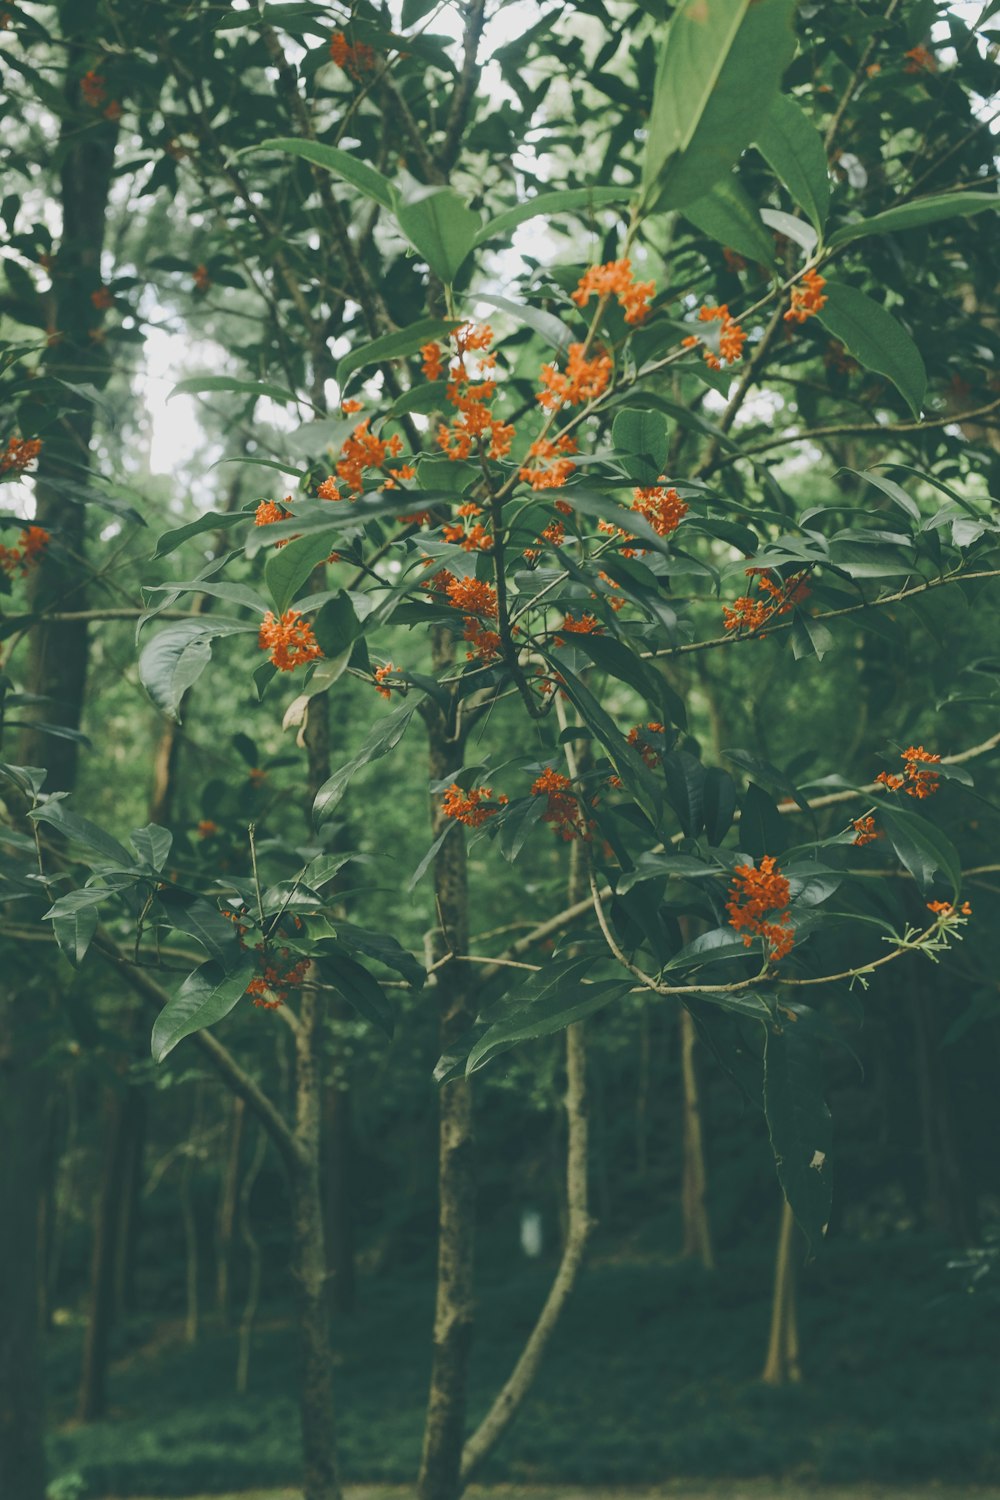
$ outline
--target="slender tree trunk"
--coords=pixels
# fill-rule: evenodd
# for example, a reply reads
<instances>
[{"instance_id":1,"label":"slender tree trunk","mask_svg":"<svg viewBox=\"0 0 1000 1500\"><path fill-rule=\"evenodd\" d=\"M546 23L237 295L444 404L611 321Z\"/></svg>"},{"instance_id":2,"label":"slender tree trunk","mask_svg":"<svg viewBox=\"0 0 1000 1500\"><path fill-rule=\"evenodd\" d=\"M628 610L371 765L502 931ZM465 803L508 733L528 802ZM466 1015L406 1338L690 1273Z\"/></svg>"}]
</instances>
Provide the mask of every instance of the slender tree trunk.
<instances>
[{"instance_id":1,"label":"slender tree trunk","mask_svg":"<svg viewBox=\"0 0 1000 1500\"><path fill-rule=\"evenodd\" d=\"M239 1199L239 1168L245 1121L245 1103L235 1096L231 1103L229 1139L226 1163L222 1180L216 1230L216 1307L223 1327L229 1327L231 1304L231 1291L230 1287L234 1233Z\"/></svg>"},{"instance_id":2,"label":"slender tree trunk","mask_svg":"<svg viewBox=\"0 0 1000 1500\"><path fill-rule=\"evenodd\" d=\"M125 1153L124 1180L115 1249L114 1290L115 1321L120 1322L135 1308L135 1276L141 1216L141 1205L148 1105L148 1091L144 1085L132 1083L126 1090L122 1119Z\"/></svg>"},{"instance_id":3,"label":"slender tree trunk","mask_svg":"<svg viewBox=\"0 0 1000 1500\"><path fill-rule=\"evenodd\" d=\"M787 1202L783 1202L776 1259L771 1322L767 1355L761 1378L763 1383L778 1386L801 1381L797 1308L797 1273L798 1235L792 1212Z\"/></svg>"},{"instance_id":4,"label":"slender tree trunk","mask_svg":"<svg viewBox=\"0 0 1000 1500\"><path fill-rule=\"evenodd\" d=\"M639 1051L635 1114L636 1152L636 1168L639 1178L643 1180L648 1176L648 1155L652 1062L652 1031L650 1006L642 1003L639 1013Z\"/></svg>"},{"instance_id":5,"label":"slender tree trunk","mask_svg":"<svg viewBox=\"0 0 1000 1500\"><path fill-rule=\"evenodd\" d=\"M960 1154L955 1143L953 1107L936 1024L937 1012L927 979L921 978L915 982L911 1009L914 1031L917 1068L917 1089L920 1108L922 1157L924 1172L924 1215L930 1225L948 1235L955 1244L965 1246L974 1240L972 1217L964 1187Z\"/></svg>"},{"instance_id":6,"label":"slender tree trunk","mask_svg":"<svg viewBox=\"0 0 1000 1500\"><path fill-rule=\"evenodd\" d=\"M329 1330L329 1302L326 1289L327 1267L320 1179L321 1085L319 1066L323 1016L323 993L307 985L303 991L296 1036L296 1123L297 1159L291 1175L294 1245L293 1272L297 1285L302 1363L301 1409L305 1500L340 1500L341 1490L334 1426L333 1359Z\"/></svg>"},{"instance_id":7,"label":"slender tree trunk","mask_svg":"<svg viewBox=\"0 0 1000 1500\"><path fill-rule=\"evenodd\" d=\"M334 1079L323 1087L322 1144L324 1221L327 1247L329 1288L332 1310L339 1315L350 1315L356 1306L356 1288L351 1181L351 1166L353 1147L350 1088L346 1079Z\"/></svg>"},{"instance_id":8,"label":"slender tree trunk","mask_svg":"<svg viewBox=\"0 0 1000 1500\"><path fill-rule=\"evenodd\" d=\"M455 1500L461 1492L461 1467L465 1431L467 1371L474 1323L474 1247L476 1190L472 1091L470 1081L463 1077L442 1085L439 1096L439 1189L437 1283L431 1378L418 1483L419 1500ZM448 822L436 796L432 812L432 831L435 838L450 829L434 860L434 877L438 924L430 941L433 961L453 958L436 971L442 1053L447 1053L472 1020L467 976L457 958L468 950L468 894L466 846L462 827ZM460 768L463 744L453 716L430 704L426 713L429 742L429 775L436 782ZM433 637L435 674L440 676L453 658L450 633L438 630Z\"/></svg>"},{"instance_id":9,"label":"slender tree trunk","mask_svg":"<svg viewBox=\"0 0 1000 1500\"><path fill-rule=\"evenodd\" d=\"M88 1312L77 1414L83 1423L97 1420L107 1413L107 1379L115 1305L115 1264L126 1177L127 1147L123 1122L126 1106L124 1085L120 1080L106 1095L103 1167L93 1232Z\"/></svg>"},{"instance_id":10,"label":"slender tree trunk","mask_svg":"<svg viewBox=\"0 0 1000 1500\"><path fill-rule=\"evenodd\" d=\"M239 1213L240 1233L248 1253L248 1273L246 1297L240 1324L236 1376L236 1389L239 1394L245 1394L248 1384L249 1363L253 1328L259 1304L261 1284L261 1256L259 1244L253 1231L250 1209L252 1192L266 1154L267 1136L258 1126L256 1143L252 1158L239 1190Z\"/></svg>"},{"instance_id":11,"label":"slender tree trunk","mask_svg":"<svg viewBox=\"0 0 1000 1500\"><path fill-rule=\"evenodd\" d=\"M193 1178L199 1157L202 1116L202 1085L196 1084L194 1109L187 1147L182 1158L179 1182L179 1196L185 1247L185 1338L188 1343L197 1343L200 1331L200 1301L199 1297L200 1259L197 1215L193 1192Z\"/></svg>"},{"instance_id":12,"label":"slender tree trunk","mask_svg":"<svg viewBox=\"0 0 1000 1500\"><path fill-rule=\"evenodd\" d=\"M686 1008L681 1005L679 1015L683 1088L682 1209L683 1234L682 1256L697 1258L706 1269L713 1269L715 1265L706 1194L707 1190L700 1096L695 1054L696 1033L692 1017Z\"/></svg>"}]
</instances>

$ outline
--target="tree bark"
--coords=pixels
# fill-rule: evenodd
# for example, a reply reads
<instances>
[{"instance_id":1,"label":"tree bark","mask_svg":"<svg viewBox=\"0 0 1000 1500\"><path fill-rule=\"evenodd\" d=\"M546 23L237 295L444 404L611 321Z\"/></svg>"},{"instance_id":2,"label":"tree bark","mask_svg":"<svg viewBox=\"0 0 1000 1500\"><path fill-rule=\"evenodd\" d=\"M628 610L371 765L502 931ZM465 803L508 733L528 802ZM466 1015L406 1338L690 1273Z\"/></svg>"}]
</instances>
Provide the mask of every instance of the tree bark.
<instances>
[{"instance_id":1,"label":"tree bark","mask_svg":"<svg viewBox=\"0 0 1000 1500\"><path fill-rule=\"evenodd\" d=\"M801 1381L797 1309L797 1271L798 1235L792 1211L785 1200L782 1210L775 1268L775 1277L768 1351L761 1379L763 1383L778 1386Z\"/></svg>"},{"instance_id":2,"label":"tree bark","mask_svg":"<svg viewBox=\"0 0 1000 1500\"><path fill-rule=\"evenodd\" d=\"M239 1219L241 1236L247 1249L249 1268L246 1297L240 1324L235 1388L239 1394L245 1394L248 1384L249 1363L253 1328L259 1304L261 1281L261 1256L259 1244L254 1233L250 1213L252 1191L265 1157L267 1142L266 1133L258 1126L256 1143L251 1161L239 1190Z\"/></svg>"},{"instance_id":3,"label":"tree bark","mask_svg":"<svg viewBox=\"0 0 1000 1500\"><path fill-rule=\"evenodd\" d=\"M88 1309L78 1406L78 1417L83 1423L98 1420L107 1413L107 1378L115 1305L115 1263L126 1176L127 1147L123 1121L125 1113L125 1086L120 1079L106 1094L104 1144L101 1182L96 1209L93 1234Z\"/></svg>"},{"instance_id":4,"label":"tree bark","mask_svg":"<svg viewBox=\"0 0 1000 1500\"><path fill-rule=\"evenodd\" d=\"M431 1378L418 1483L419 1500L456 1500L462 1489L461 1470L465 1431L467 1371L474 1323L474 1247L476 1195L472 1090L469 1080L463 1077L442 1085L439 1096L439 1192L437 1280ZM434 860L434 881L438 923L429 942L434 963L452 957L436 971L441 1051L446 1054L473 1019L464 967L454 960L468 950L468 891L466 849L463 829L445 818L438 795L432 804L432 833L435 838L450 829ZM462 759L463 737L453 700L447 713L428 700L429 778L435 782L458 770ZM439 677L452 661L453 649L450 633L440 629L433 634L434 672Z\"/></svg>"},{"instance_id":5,"label":"tree bark","mask_svg":"<svg viewBox=\"0 0 1000 1500\"><path fill-rule=\"evenodd\" d=\"M328 1282L332 1310L339 1315L350 1315L356 1306L356 1288L351 1180L351 1164L353 1148L351 1094L347 1079L333 1079L323 1087L322 1126L322 1177L325 1233L327 1246Z\"/></svg>"},{"instance_id":6,"label":"tree bark","mask_svg":"<svg viewBox=\"0 0 1000 1500\"><path fill-rule=\"evenodd\" d=\"M131 1084L126 1092L122 1121L126 1155L120 1217L117 1232L114 1279L115 1288L114 1297L115 1319L120 1322L135 1308L135 1277L139 1237L148 1105L148 1091L144 1085Z\"/></svg>"},{"instance_id":7,"label":"tree bark","mask_svg":"<svg viewBox=\"0 0 1000 1500\"><path fill-rule=\"evenodd\" d=\"M683 1227L682 1256L697 1258L706 1269L714 1269L714 1255L707 1206L707 1189L701 1107L695 1052L697 1038L692 1018L687 1009L681 1005L679 1015L684 1106L683 1111L682 1188L681 1198Z\"/></svg>"},{"instance_id":8,"label":"tree bark","mask_svg":"<svg viewBox=\"0 0 1000 1500\"><path fill-rule=\"evenodd\" d=\"M235 1096L231 1102L231 1109L228 1150L222 1181L217 1220L216 1241L216 1307L223 1327L229 1327L231 1306L231 1292L230 1288L234 1234L239 1198L239 1168L245 1120L245 1103Z\"/></svg>"}]
</instances>

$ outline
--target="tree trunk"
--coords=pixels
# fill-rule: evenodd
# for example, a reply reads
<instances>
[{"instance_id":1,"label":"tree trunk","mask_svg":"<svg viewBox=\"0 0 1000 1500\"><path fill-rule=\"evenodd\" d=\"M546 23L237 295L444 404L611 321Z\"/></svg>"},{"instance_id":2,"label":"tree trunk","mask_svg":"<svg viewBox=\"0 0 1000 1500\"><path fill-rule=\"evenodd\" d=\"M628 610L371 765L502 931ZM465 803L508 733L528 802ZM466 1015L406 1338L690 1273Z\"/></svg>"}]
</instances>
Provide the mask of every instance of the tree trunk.
<instances>
[{"instance_id":1,"label":"tree trunk","mask_svg":"<svg viewBox=\"0 0 1000 1500\"><path fill-rule=\"evenodd\" d=\"M216 1307L223 1327L229 1327L231 1294L230 1287L234 1233L239 1197L239 1167L245 1120L245 1103L235 1096L231 1102L231 1110L228 1152L222 1181L217 1220L216 1243Z\"/></svg>"},{"instance_id":2,"label":"tree trunk","mask_svg":"<svg viewBox=\"0 0 1000 1500\"><path fill-rule=\"evenodd\" d=\"M679 1015L684 1105L683 1109L682 1214L683 1229L682 1256L697 1258L706 1269L714 1269L714 1257L706 1194L706 1174L700 1098L695 1053L696 1033L692 1017L685 1007L681 1005Z\"/></svg>"},{"instance_id":3,"label":"tree trunk","mask_svg":"<svg viewBox=\"0 0 1000 1500\"><path fill-rule=\"evenodd\" d=\"M463 1077L442 1085L439 1096L439 1179L437 1286L431 1377L418 1486L419 1500L455 1500L461 1492L461 1467L465 1428L467 1371L474 1321L475 1170L472 1094L470 1081ZM458 958L468 950L468 891L464 829L444 818L440 797L434 797L431 830L435 838L450 829L434 860L434 880L438 924L430 938L433 962L452 957L436 971L442 1053L447 1053L473 1019L466 978ZM434 782L458 770L462 757L462 737L451 712L447 715L431 703L425 713L429 740L429 775ZM450 633L439 629L433 636L435 674L440 676L453 657Z\"/></svg>"},{"instance_id":4,"label":"tree trunk","mask_svg":"<svg viewBox=\"0 0 1000 1500\"><path fill-rule=\"evenodd\" d=\"M239 1190L239 1212L240 1232L248 1253L248 1269L247 1290L239 1332L236 1378L237 1394L245 1394L248 1384L249 1363L253 1328L259 1304L261 1281L261 1256L259 1244L254 1233L250 1213L252 1192L266 1153L267 1137L263 1129L258 1126L256 1143L251 1161Z\"/></svg>"},{"instance_id":5,"label":"tree trunk","mask_svg":"<svg viewBox=\"0 0 1000 1500\"><path fill-rule=\"evenodd\" d=\"M761 1379L763 1383L778 1386L801 1381L797 1310L797 1270L798 1236L793 1214L787 1202L783 1203L775 1268L775 1277L768 1351Z\"/></svg>"},{"instance_id":6,"label":"tree trunk","mask_svg":"<svg viewBox=\"0 0 1000 1500\"><path fill-rule=\"evenodd\" d=\"M115 1309L115 1267L126 1175L127 1150L124 1123L126 1111L125 1085L120 1081L108 1090L105 1105L105 1124L102 1174L93 1232L88 1309L78 1406L79 1420L89 1422L102 1418L107 1413L107 1377Z\"/></svg>"},{"instance_id":7,"label":"tree trunk","mask_svg":"<svg viewBox=\"0 0 1000 1500\"><path fill-rule=\"evenodd\" d=\"M117 1234L114 1277L114 1305L116 1322L121 1322L135 1307L135 1276L141 1214L141 1206L148 1105L148 1091L144 1085L132 1083L126 1090L122 1121L125 1149L124 1181Z\"/></svg>"},{"instance_id":8,"label":"tree trunk","mask_svg":"<svg viewBox=\"0 0 1000 1500\"><path fill-rule=\"evenodd\" d=\"M297 1286L302 1364L301 1415L304 1466L304 1500L340 1500L341 1491L334 1425L333 1358L329 1332L329 1304L326 1288L327 1271L320 1178L321 1092L319 1065L323 1010L322 992L305 985L296 1032L296 1124L297 1158L291 1174L294 1248L293 1271Z\"/></svg>"},{"instance_id":9,"label":"tree trunk","mask_svg":"<svg viewBox=\"0 0 1000 1500\"><path fill-rule=\"evenodd\" d=\"M202 1110L202 1088L199 1083L195 1087L195 1098L192 1122L187 1145L182 1158L179 1183L179 1196L185 1248L185 1339L192 1344L197 1342L200 1330L199 1274L200 1264L197 1216L192 1187L195 1164L199 1157Z\"/></svg>"},{"instance_id":10,"label":"tree trunk","mask_svg":"<svg viewBox=\"0 0 1000 1500\"><path fill-rule=\"evenodd\" d=\"M323 1203L328 1266L328 1283L332 1310L339 1315L348 1315L354 1311L356 1303L351 1165L352 1156L351 1093L346 1079L334 1079L323 1087L322 1130Z\"/></svg>"},{"instance_id":11,"label":"tree trunk","mask_svg":"<svg viewBox=\"0 0 1000 1500\"><path fill-rule=\"evenodd\" d=\"M921 1128L921 1150L924 1172L924 1213L927 1224L947 1235L954 1244L964 1247L974 1240L973 1218L964 1185L960 1153L956 1147L952 1102L942 1056L936 1008L927 979L921 977L914 983L911 1009L915 1039L917 1083Z\"/></svg>"}]
</instances>

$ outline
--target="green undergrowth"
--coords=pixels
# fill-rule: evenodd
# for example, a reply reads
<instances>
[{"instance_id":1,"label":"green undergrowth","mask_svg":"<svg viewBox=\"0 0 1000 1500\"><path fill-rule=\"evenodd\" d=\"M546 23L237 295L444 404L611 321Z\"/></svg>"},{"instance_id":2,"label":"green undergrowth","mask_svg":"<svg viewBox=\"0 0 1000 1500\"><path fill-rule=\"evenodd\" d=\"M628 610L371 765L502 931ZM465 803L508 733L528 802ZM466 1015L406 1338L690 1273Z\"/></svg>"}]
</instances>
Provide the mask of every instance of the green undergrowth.
<instances>
[{"instance_id":1,"label":"green undergrowth","mask_svg":"<svg viewBox=\"0 0 1000 1500\"><path fill-rule=\"evenodd\" d=\"M1000 1319L995 1302L967 1292L940 1244L901 1238L876 1243L831 1245L802 1274L800 1325L805 1379L800 1386L777 1390L759 1384L769 1319L770 1260L763 1252L724 1256L713 1274L686 1263L602 1259L599 1246L560 1324L535 1387L520 1417L482 1476L486 1483L641 1485L681 1476L715 1479L762 1476L845 1483L899 1481L1000 1482L1000 1413L995 1376ZM112 1371L110 1419L83 1428L68 1421L78 1364L79 1332L57 1329L51 1347L51 1471L68 1500L152 1494L173 1497L294 1483L298 1461L295 1346L280 1301L264 1307L254 1342L248 1394L234 1393L235 1335L208 1330L195 1347L183 1343L181 1328L135 1323ZM426 1390L433 1287L424 1273L363 1281L358 1312L337 1327L337 1388L344 1473L351 1483L407 1483L416 1471ZM546 1292L551 1267L523 1266L484 1282L471 1378L473 1417L479 1415L510 1368Z\"/></svg>"}]
</instances>

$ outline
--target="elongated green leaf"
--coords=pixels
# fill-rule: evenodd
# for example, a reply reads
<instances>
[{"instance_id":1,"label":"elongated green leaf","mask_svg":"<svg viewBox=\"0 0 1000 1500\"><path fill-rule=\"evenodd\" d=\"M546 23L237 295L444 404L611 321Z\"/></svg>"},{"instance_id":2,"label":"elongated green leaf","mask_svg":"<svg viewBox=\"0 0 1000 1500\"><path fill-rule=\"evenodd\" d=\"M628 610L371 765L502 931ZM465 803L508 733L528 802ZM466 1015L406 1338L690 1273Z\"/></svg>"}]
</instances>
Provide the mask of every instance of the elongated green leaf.
<instances>
[{"instance_id":1,"label":"elongated green leaf","mask_svg":"<svg viewBox=\"0 0 1000 1500\"><path fill-rule=\"evenodd\" d=\"M693 967L700 967L707 963L725 960L744 959L758 956L749 952L740 935L728 927L720 927L701 934L683 947L673 956L665 967L668 972ZM705 996L709 1000L715 997Z\"/></svg>"},{"instance_id":2,"label":"elongated green leaf","mask_svg":"<svg viewBox=\"0 0 1000 1500\"><path fill-rule=\"evenodd\" d=\"M316 956L316 962L324 982L331 984L363 1018L370 1021L389 1037L393 1035L396 1012L381 986L363 966L355 961L339 942L326 942Z\"/></svg>"},{"instance_id":3,"label":"elongated green leaf","mask_svg":"<svg viewBox=\"0 0 1000 1500\"><path fill-rule=\"evenodd\" d=\"M832 1129L829 1111L823 1096L821 1056L818 1038L810 1035L802 1018L779 1027L772 1025L766 1029L764 1072L764 1106L778 1177L791 1210L814 1249L821 1240L828 1224L832 1192L831 1161Z\"/></svg>"},{"instance_id":4,"label":"elongated green leaf","mask_svg":"<svg viewBox=\"0 0 1000 1500\"><path fill-rule=\"evenodd\" d=\"M160 872L169 856L173 840L173 836L170 830L150 822L143 828L135 830L129 835L129 840L139 860L155 871Z\"/></svg>"},{"instance_id":5,"label":"elongated green leaf","mask_svg":"<svg viewBox=\"0 0 1000 1500\"><path fill-rule=\"evenodd\" d=\"M276 613L281 614L288 609L299 589L306 583L316 566L328 557L332 546L331 536L326 530L308 533L288 542L286 546L273 551L267 559L265 566L265 583L271 595Z\"/></svg>"},{"instance_id":6,"label":"elongated green leaf","mask_svg":"<svg viewBox=\"0 0 1000 1500\"><path fill-rule=\"evenodd\" d=\"M299 138L270 138L253 147L245 148L246 151L273 150L301 158L321 167L346 181L387 210L394 210L396 203L396 191L388 179L360 159L338 148Z\"/></svg>"},{"instance_id":7,"label":"elongated green leaf","mask_svg":"<svg viewBox=\"0 0 1000 1500\"><path fill-rule=\"evenodd\" d=\"M716 183L709 193L684 207L683 215L700 231L724 246L755 262L759 262L773 269L776 265L773 236L766 227L757 209L735 175L729 174Z\"/></svg>"},{"instance_id":8,"label":"elongated green leaf","mask_svg":"<svg viewBox=\"0 0 1000 1500\"><path fill-rule=\"evenodd\" d=\"M128 869L134 868L134 857L115 839L98 825L88 819L68 810L62 800L50 800L30 810L28 816L34 821L49 824L70 840L100 857L101 863Z\"/></svg>"},{"instance_id":9,"label":"elongated green leaf","mask_svg":"<svg viewBox=\"0 0 1000 1500\"><path fill-rule=\"evenodd\" d=\"M348 651L360 633L361 627L350 596L346 591L340 590L336 596L323 605L313 621L314 634L326 657L335 658Z\"/></svg>"},{"instance_id":10,"label":"elongated green leaf","mask_svg":"<svg viewBox=\"0 0 1000 1500\"><path fill-rule=\"evenodd\" d=\"M759 130L777 92L782 73L792 57L795 45L792 24L796 0L682 0L668 25L654 89L642 178L645 205L647 209L675 209L697 200L728 171Z\"/></svg>"},{"instance_id":11,"label":"elongated green leaf","mask_svg":"<svg viewBox=\"0 0 1000 1500\"><path fill-rule=\"evenodd\" d=\"M195 395L216 392L224 392L259 397L266 397L280 404L295 404L301 399L292 392L271 383L249 381L232 377L206 374L186 378L173 387L167 400L183 394Z\"/></svg>"},{"instance_id":12,"label":"elongated green leaf","mask_svg":"<svg viewBox=\"0 0 1000 1500\"><path fill-rule=\"evenodd\" d=\"M657 410L626 408L615 416L612 426L612 438L616 448L623 457L624 466L630 477L645 485L654 485L661 475L669 450L669 429L667 418Z\"/></svg>"},{"instance_id":13,"label":"elongated green leaf","mask_svg":"<svg viewBox=\"0 0 1000 1500\"><path fill-rule=\"evenodd\" d=\"M238 622L207 618L180 621L167 627L147 642L139 658L140 680L153 702L170 717L177 718L181 699L186 691L199 677L211 658L212 641L218 637L241 633L254 633L258 627Z\"/></svg>"},{"instance_id":14,"label":"elongated green leaf","mask_svg":"<svg viewBox=\"0 0 1000 1500\"><path fill-rule=\"evenodd\" d=\"M52 921L53 929L59 948L75 968L85 957L97 928L99 917L98 907L111 893L105 888L90 887L80 890L72 891L59 898L42 919Z\"/></svg>"},{"instance_id":15,"label":"elongated green leaf","mask_svg":"<svg viewBox=\"0 0 1000 1500\"><path fill-rule=\"evenodd\" d=\"M927 381L926 371L920 353L909 334L881 305L857 289L842 283L828 283L826 289L827 303L817 315L825 328L865 367L886 376L899 390L916 418L920 417Z\"/></svg>"},{"instance_id":16,"label":"elongated green leaf","mask_svg":"<svg viewBox=\"0 0 1000 1500\"><path fill-rule=\"evenodd\" d=\"M197 579L163 585L149 586L144 589L145 594L167 593L175 598L186 592L205 594L232 604L241 605L259 614L264 614L267 610L266 602L250 586L233 583L214 583L205 579Z\"/></svg>"},{"instance_id":17,"label":"elongated green leaf","mask_svg":"<svg viewBox=\"0 0 1000 1500\"><path fill-rule=\"evenodd\" d=\"M183 1038L216 1023L231 1011L244 993L256 967L255 960L245 954L239 965L229 973L215 960L211 960L191 973L183 983L177 993L163 1009L154 1024L151 1040L151 1054L156 1063L162 1062Z\"/></svg>"},{"instance_id":18,"label":"elongated green leaf","mask_svg":"<svg viewBox=\"0 0 1000 1500\"><path fill-rule=\"evenodd\" d=\"M828 212L830 191L826 153L821 136L812 122L796 102L786 95L777 94L756 138L756 146L798 205L807 213L818 233L822 234Z\"/></svg>"},{"instance_id":19,"label":"elongated green leaf","mask_svg":"<svg viewBox=\"0 0 1000 1500\"><path fill-rule=\"evenodd\" d=\"M424 344L445 339L453 328L457 326L456 321L427 317L396 332L384 335L353 350L339 362L337 373L338 383L343 386L348 377L359 369L395 358L405 357L416 353Z\"/></svg>"},{"instance_id":20,"label":"elongated green leaf","mask_svg":"<svg viewBox=\"0 0 1000 1500\"><path fill-rule=\"evenodd\" d=\"M332 775L319 790L313 803L313 819L318 829L330 817L354 775L367 764L386 755L399 743L416 709L416 704L411 703L403 706L375 724L358 755Z\"/></svg>"},{"instance_id":21,"label":"elongated green leaf","mask_svg":"<svg viewBox=\"0 0 1000 1500\"><path fill-rule=\"evenodd\" d=\"M761 211L761 218L768 227L799 245L807 257L812 257L818 245L818 232L809 222L782 211L764 207Z\"/></svg>"},{"instance_id":22,"label":"elongated green leaf","mask_svg":"<svg viewBox=\"0 0 1000 1500\"><path fill-rule=\"evenodd\" d=\"M448 187L434 187L422 190L407 202L396 209L397 220L403 233L438 278L446 284L452 283L465 259L474 246L481 228L481 217L472 210L458 192Z\"/></svg>"},{"instance_id":23,"label":"elongated green leaf","mask_svg":"<svg viewBox=\"0 0 1000 1500\"><path fill-rule=\"evenodd\" d=\"M492 305L508 313L518 321L530 327L561 354L566 355L572 340L572 332L553 314L526 304L517 303L508 298L498 295L477 293L476 300Z\"/></svg>"},{"instance_id":24,"label":"elongated green leaf","mask_svg":"<svg viewBox=\"0 0 1000 1500\"><path fill-rule=\"evenodd\" d=\"M158 537L153 557L158 558L168 555L178 548L182 543L192 537L206 532L228 529L251 518L244 512L223 513L207 512L195 521L163 533Z\"/></svg>"},{"instance_id":25,"label":"elongated green leaf","mask_svg":"<svg viewBox=\"0 0 1000 1500\"><path fill-rule=\"evenodd\" d=\"M545 193L503 212L487 223L478 233L475 240L477 246L493 238L502 237L506 239L515 228L535 217L549 218L557 214L581 209L590 210L609 204L627 202L630 195L628 188L595 186L591 188L559 190Z\"/></svg>"},{"instance_id":26,"label":"elongated green leaf","mask_svg":"<svg viewBox=\"0 0 1000 1500\"><path fill-rule=\"evenodd\" d=\"M700 879L718 877L721 873L718 866L709 864L692 856L669 854L654 854L646 852L640 855L635 868L619 876L616 885L617 894L625 895L636 885L650 880L667 878Z\"/></svg>"},{"instance_id":27,"label":"elongated green leaf","mask_svg":"<svg viewBox=\"0 0 1000 1500\"><path fill-rule=\"evenodd\" d=\"M918 815L883 804L878 813L879 825L885 832L898 858L914 878L922 893L927 896L939 895L943 882L950 886L952 899L957 899L961 882L961 863L957 850L940 830Z\"/></svg>"},{"instance_id":28,"label":"elongated green leaf","mask_svg":"<svg viewBox=\"0 0 1000 1500\"><path fill-rule=\"evenodd\" d=\"M901 231L959 216L971 216L987 210L1000 209L1000 195L993 193L967 191L931 196L889 209L869 219L842 226L830 236L829 248L835 248L870 234L882 234Z\"/></svg>"},{"instance_id":29,"label":"elongated green leaf","mask_svg":"<svg viewBox=\"0 0 1000 1500\"><path fill-rule=\"evenodd\" d=\"M659 823L662 801L659 784L586 685L569 668L557 652L544 653L554 670L560 674L567 694L579 711L584 722L602 743L625 789L656 827Z\"/></svg>"}]
</instances>

